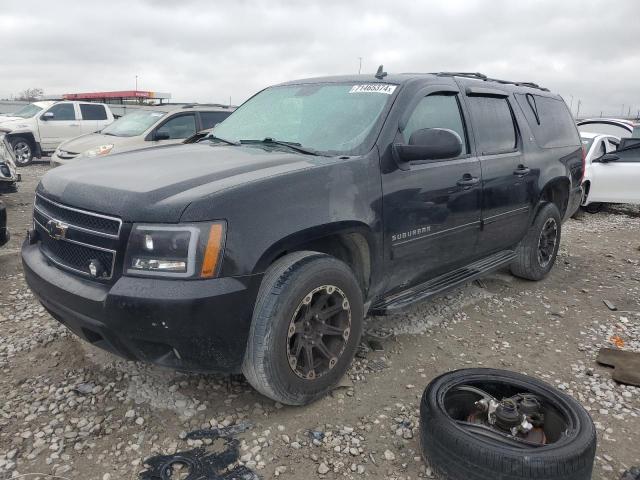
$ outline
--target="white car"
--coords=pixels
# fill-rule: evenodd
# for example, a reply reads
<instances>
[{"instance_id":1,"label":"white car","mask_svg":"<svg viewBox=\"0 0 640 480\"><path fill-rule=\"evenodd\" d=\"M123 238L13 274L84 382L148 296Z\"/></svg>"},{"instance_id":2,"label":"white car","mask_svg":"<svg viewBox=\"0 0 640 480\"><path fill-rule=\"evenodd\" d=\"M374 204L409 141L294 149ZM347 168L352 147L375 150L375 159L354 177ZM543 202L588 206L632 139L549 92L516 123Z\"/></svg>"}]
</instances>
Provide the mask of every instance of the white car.
<instances>
[{"instance_id":1,"label":"white car","mask_svg":"<svg viewBox=\"0 0 640 480\"><path fill-rule=\"evenodd\" d=\"M582 205L587 211L594 212L598 211L602 203L631 203L640 204L640 153L640 143L631 138L622 139L614 135L585 132L580 132L582 142L586 152L583 186L584 191Z\"/></svg>"},{"instance_id":2,"label":"white car","mask_svg":"<svg viewBox=\"0 0 640 480\"><path fill-rule=\"evenodd\" d=\"M18 166L30 165L35 157L51 154L64 141L85 134L100 130L114 121L114 116L107 105L99 103L72 101L42 101L27 105L9 117L0 117L0 135L5 134L14 149L15 161Z\"/></svg>"}]
</instances>

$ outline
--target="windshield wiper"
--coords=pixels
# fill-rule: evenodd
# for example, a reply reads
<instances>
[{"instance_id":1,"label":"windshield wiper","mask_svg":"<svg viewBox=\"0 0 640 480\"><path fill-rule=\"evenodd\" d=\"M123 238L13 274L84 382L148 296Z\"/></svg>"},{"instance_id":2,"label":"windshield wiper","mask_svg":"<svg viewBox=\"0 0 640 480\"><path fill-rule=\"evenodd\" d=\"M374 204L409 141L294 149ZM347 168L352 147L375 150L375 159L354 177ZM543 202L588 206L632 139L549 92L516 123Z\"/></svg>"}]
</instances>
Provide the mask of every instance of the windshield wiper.
<instances>
[{"instance_id":1,"label":"windshield wiper","mask_svg":"<svg viewBox=\"0 0 640 480\"><path fill-rule=\"evenodd\" d=\"M216 135L208 135L201 140L203 140L207 139L210 140L219 141L225 143L229 145L237 146L241 145L241 143L215 136Z\"/></svg>"},{"instance_id":2,"label":"windshield wiper","mask_svg":"<svg viewBox=\"0 0 640 480\"><path fill-rule=\"evenodd\" d=\"M240 144L269 144L281 146L288 148L297 152L302 153L308 155L321 156L325 156L317 151L313 149L307 147L303 147L300 143L276 140L270 137L267 137L262 140L240 140Z\"/></svg>"}]
</instances>

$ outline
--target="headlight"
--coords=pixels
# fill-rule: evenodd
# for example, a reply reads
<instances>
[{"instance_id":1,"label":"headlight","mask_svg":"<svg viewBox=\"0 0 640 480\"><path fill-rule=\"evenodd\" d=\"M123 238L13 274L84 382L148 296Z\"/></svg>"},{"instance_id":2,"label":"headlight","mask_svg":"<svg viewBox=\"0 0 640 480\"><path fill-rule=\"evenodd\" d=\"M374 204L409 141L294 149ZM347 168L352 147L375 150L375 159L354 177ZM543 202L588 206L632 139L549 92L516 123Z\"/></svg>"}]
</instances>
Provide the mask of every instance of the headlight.
<instances>
[{"instance_id":1,"label":"headlight","mask_svg":"<svg viewBox=\"0 0 640 480\"><path fill-rule=\"evenodd\" d=\"M107 154L113 149L114 145L112 144L105 144L107 145L102 145L84 152L83 155L89 157L94 157Z\"/></svg>"},{"instance_id":2,"label":"headlight","mask_svg":"<svg viewBox=\"0 0 640 480\"><path fill-rule=\"evenodd\" d=\"M197 223L170 225L156 225L134 224L130 235L125 258L125 273L129 275L156 276L183 278L213 278L219 271L225 236L225 225L223 221L213 223Z\"/></svg>"}]
</instances>

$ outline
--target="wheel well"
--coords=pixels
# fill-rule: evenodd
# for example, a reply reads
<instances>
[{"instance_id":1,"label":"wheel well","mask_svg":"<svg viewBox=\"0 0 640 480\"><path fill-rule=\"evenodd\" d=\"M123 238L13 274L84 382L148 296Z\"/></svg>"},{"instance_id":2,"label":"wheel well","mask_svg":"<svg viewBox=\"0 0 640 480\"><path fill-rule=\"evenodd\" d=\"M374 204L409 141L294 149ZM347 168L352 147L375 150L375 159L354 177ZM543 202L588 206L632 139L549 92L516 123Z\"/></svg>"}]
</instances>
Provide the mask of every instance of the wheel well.
<instances>
[{"instance_id":1,"label":"wheel well","mask_svg":"<svg viewBox=\"0 0 640 480\"><path fill-rule=\"evenodd\" d=\"M13 140L19 138L23 138L28 141L32 150L33 156L36 156L38 148L36 143L35 138L32 132L22 132L18 133L10 133L6 135L13 146Z\"/></svg>"},{"instance_id":2,"label":"wheel well","mask_svg":"<svg viewBox=\"0 0 640 480\"><path fill-rule=\"evenodd\" d=\"M564 218L568 205L570 185L568 179L564 178L552 182L546 185L543 190L540 197L540 202L550 202L556 205L561 215L561 218Z\"/></svg>"},{"instance_id":3,"label":"wheel well","mask_svg":"<svg viewBox=\"0 0 640 480\"><path fill-rule=\"evenodd\" d=\"M367 292L370 285L371 269L371 260L369 244L364 236L358 233L336 233L297 245L293 248L287 250L280 253L273 261L287 254L297 251L302 251L306 250L324 253L332 256L344 262L351 268L359 283L363 293Z\"/></svg>"},{"instance_id":4,"label":"wheel well","mask_svg":"<svg viewBox=\"0 0 640 480\"><path fill-rule=\"evenodd\" d=\"M584 200L587 200L589 192L590 192L590 181L588 180L583 183L584 192L583 197Z\"/></svg>"}]
</instances>

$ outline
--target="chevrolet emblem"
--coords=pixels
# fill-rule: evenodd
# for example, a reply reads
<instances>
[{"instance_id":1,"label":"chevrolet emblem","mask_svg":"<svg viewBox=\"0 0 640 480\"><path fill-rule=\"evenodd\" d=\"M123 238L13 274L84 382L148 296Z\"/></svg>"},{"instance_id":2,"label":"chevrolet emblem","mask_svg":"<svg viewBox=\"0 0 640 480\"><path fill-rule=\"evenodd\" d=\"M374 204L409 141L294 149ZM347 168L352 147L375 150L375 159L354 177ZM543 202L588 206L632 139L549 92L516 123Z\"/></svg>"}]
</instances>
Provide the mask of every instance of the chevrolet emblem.
<instances>
[{"instance_id":1,"label":"chevrolet emblem","mask_svg":"<svg viewBox=\"0 0 640 480\"><path fill-rule=\"evenodd\" d=\"M56 220L49 220L47 223L46 228L51 238L58 240L66 238L66 234L69 226L65 224Z\"/></svg>"}]
</instances>

